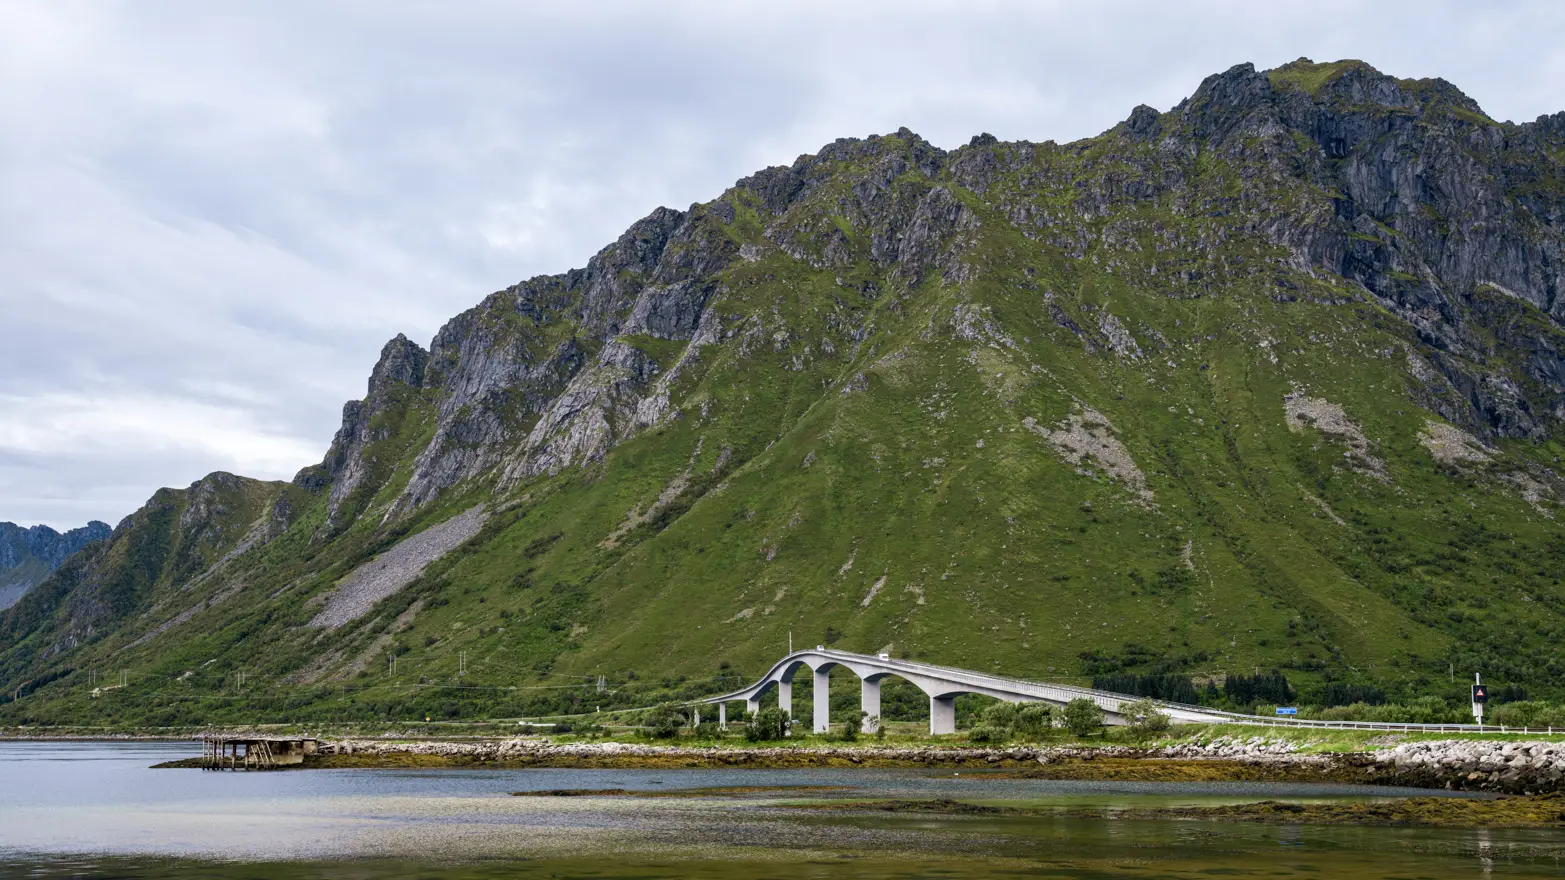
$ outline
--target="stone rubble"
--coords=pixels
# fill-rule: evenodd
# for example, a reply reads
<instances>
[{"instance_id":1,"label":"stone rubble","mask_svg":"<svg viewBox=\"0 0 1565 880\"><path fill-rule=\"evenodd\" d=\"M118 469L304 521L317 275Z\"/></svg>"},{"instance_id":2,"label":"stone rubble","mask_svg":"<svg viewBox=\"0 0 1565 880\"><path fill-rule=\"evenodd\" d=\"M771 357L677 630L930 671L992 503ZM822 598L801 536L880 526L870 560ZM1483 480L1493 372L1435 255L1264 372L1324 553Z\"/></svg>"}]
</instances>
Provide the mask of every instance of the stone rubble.
<instances>
[{"instance_id":1,"label":"stone rubble","mask_svg":"<svg viewBox=\"0 0 1565 880\"><path fill-rule=\"evenodd\" d=\"M696 747L647 743L592 742L558 743L535 737L500 740L446 741L393 741L350 739L322 742L322 754L374 756L428 755L484 762L548 762L573 759L658 758L729 764L765 764L805 761L862 763L866 761L944 766L955 764L1039 763L1118 758L1233 761L1276 766L1362 773L1364 783L1528 794L1565 790L1565 743L1478 741L1410 741L1372 752L1299 754L1297 744L1255 737L1220 737L1205 743L1189 742L1160 748L1026 745L986 747L966 746L887 746L879 745L745 746L735 745Z\"/></svg>"},{"instance_id":2,"label":"stone rubble","mask_svg":"<svg viewBox=\"0 0 1565 880\"><path fill-rule=\"evenodd\" d=\"M1124 746L1091 747L1014 745L987 748L966 746L924 746L908 747L875 745L813 746L730 746L694 747L645 743L594 742L555 743L543 738L523 738L500 740L444 741L391 741L350 739L322 742L321 753L366 756L427 755L495 762L610 757L654 757L756 763L774 759L807 756L816 759L858 762L868 758L884 761L919 763L994 763L1002 761L1050 763L1063 760L1105 758L1144 758L1232 760L1282 764L1327 765L1329 757L1296 754L1293 744L1255 738L1219 738L1205 744L1189 743L1166 748L1147 749Z\"/></svg>"},{"instance_id":3,"label":"stone rubble","mask_svg":"<svg viewBox=\"0 0 1565 880\"><path fill-rule=\"evenodd\" d=\"M428 565L455 549L478 533L488 517L487 507L481 504L403 540L388 550L359 566L341 580L327 597L324 608L308 623L312 628L337 629L367 614L375 604L414 582Z\"/></svg>"},{"instance_id":4,"label":"stone rubble","mask_svg":"<svg viewBox=\"0 0 1565 880\"><path fill-rule=\"evenodd\" d=\"M1406 742L1372 755L1376 768L1405 784L1419 784L1450 788L1501 791L1511 793L1533 793L1562 790L1561 780L1565 778L1565 743L1443 740Z\"/></svg>"}]
</instances>

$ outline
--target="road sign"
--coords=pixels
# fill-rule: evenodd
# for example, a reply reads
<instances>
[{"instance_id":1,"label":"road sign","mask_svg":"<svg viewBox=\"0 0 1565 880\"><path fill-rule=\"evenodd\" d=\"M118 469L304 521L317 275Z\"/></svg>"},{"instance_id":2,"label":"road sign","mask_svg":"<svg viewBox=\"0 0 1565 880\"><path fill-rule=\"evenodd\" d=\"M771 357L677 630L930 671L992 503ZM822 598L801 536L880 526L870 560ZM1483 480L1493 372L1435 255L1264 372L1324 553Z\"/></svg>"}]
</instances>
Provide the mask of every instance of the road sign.
<instances>
[{"instance_id":1,"label":"road sign","mask_svg":"<svg viewBox=\"0 0 1565 880\"><path fill-rule=\"evenodd\" d=\"M1488 702L1487 689L1485 685L1479 684L1472 685L1472 698L1471 700L1473 704L1484 704Z\"/></svg>"},{"instance_id":2,"label":"road sign","mask_svg":"<svg viewBox=\"0 0 1565 880\"><path fill-rule=\"evenodd\" d=\"M1296 707L1278 707L1276 710L1276 714L1280 716L1287 715L1296 715L1298 711Z\"/></svg>"}]
</instances>

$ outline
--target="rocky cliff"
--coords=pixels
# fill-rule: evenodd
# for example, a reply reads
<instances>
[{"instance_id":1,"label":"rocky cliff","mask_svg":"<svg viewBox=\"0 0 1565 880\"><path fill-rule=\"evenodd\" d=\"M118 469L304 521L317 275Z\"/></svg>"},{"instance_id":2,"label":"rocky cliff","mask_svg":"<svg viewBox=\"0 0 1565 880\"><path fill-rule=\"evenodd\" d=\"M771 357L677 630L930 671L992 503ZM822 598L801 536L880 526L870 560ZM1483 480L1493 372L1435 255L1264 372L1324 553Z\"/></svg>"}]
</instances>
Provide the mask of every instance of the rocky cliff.
<instances>
[{"instance_id":1,"label":"rocky cliff","mask_svg":"<svg viewBox=\"0 0 1565 880\"><path fill-rule=\"evenodd\" d=\"M66 559L89 544L107 537L110 532L109 525L93 520L85 526L69 530L62 534L47 526L41 525L24 528L8 522L0 522L0 611L12 606L31 588L61 566Z\"/></svg>"},{"instance_id":2,"label":"rocky cliff","mask_svg":"<svg viewBox=\"0 0 1565 880\"><path fill-rule=\"evenodd\" d=\"M658 208L578 269L496 291L442 328L427 349L401 336L386 344L363 399L348 404L328 454L286 486L254 489L241 517L184 516L195 502L161 493L107 548L159 535L132 587L72 565L0 622L0 679L35 682L30 712L81 712L71 668L94 661L140 668L166 699L242 668L310 705L371 705L348 688L370 683L421 701L462 670L498 687L582 677L730 674L774 658L788 635L1039 677L1168 672L1213 677L1262 665L1282 669L1308 694L1347 681L1418 693L1442 687L1452 665L1548 692L1565 670L1554 648L1565 629L1558 451L1565 408L1561 286L1565 239L1565 113L1519 124L1493 120L1449 82L1398 79L1359 62L1298 61L1269 72L1243 64L1211 77L1168 113L1141 106L1103 135L1075 143L1003 142L984 134L948 152L909 132L838 141L683 211ZM465 711L455 696L430 711Z\"/></svg>"}]
</instances>

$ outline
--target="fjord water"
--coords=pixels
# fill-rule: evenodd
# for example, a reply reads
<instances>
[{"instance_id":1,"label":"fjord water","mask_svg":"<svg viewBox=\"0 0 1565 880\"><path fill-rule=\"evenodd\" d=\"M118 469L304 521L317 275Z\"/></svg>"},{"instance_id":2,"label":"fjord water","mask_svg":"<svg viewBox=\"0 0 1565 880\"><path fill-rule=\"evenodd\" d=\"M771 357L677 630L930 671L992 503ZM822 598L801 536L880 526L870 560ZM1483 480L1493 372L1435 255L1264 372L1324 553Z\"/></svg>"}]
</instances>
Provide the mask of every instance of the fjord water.
<instances>
[{"instance_id":1,"label":"fjord water","mask_svg":"<svg viewBox=\"0 0 1565 880\"><path fill-rule=\"evenodd\" d=\"M195 755L193 743L0 743L0 876L65 877L278 878L737 877L873 878L1015 876L1119 878L1239 876L1294 877L1558 877L1565 873L1565 833L1551 831L1295 826L1113 818L1115 808L1407 795L1403 790L1308 785L1091 783L992 778L970 773L863 770L325 770L233 774L149 769L149 764ZM944 798L1103 810L1102 816L983 816L809 811L786 805L849 798ZM714 791L690 797L513 797L515 791L623 789L634 792Z\"/></svg>"}]
</instances>

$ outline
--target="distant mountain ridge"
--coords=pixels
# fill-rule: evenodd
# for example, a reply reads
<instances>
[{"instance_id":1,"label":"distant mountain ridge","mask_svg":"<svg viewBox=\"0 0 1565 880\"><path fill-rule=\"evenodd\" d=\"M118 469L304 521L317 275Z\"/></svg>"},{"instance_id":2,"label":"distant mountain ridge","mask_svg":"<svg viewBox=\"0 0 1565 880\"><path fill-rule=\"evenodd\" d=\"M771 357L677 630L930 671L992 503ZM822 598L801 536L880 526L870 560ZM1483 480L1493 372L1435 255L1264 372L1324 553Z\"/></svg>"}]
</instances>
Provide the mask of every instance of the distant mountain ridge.
<instances>
[{"instance_id":1,"label":"distant mountain ridge","mask_svg":"<svg viewBox=\"0 0 1565 880\"><path fill-rule=\"evenodd\" d=\"M105 522L91 521L85 526L69 530L63 534L45 525L22 527L10 522L0 522L0 611L14 605L31 587L45 579L62 565L66 559L90 543L108 538L112 530Z\"/></svg>"},{"instance_id":2,"label":"distant mountain ridge","mask_svg":"<svg viewBox=\"0 0 1565 880\"><path fill-rule=\"evenodd\" d=\"M78 554L0 618L0 720L197 724L210 720L534 714L533 698L588 712L598 696L560 683L691 682L759 673L791 639L1047 679L1281 670L1306 700L1349 684L1463 700L1461 674L1565 696L1565 326L1565 112L1522 124L1496 121L1448 81L1391 77L1360 61L1299 61L1266 72L1246 63L1213 75L1166 113L1142 105L1101 135L1072 143L1004 141L983 133L947 151L909 131L838 140L683 210L657 208L577 269L518 282L450 320L425 348L400 335L388 342L321 461L281 484L215 473L183 489L161 489L105 542ZM119 668L134 685L88 698L101 670Z\"/></svg>"}]
</instances>

